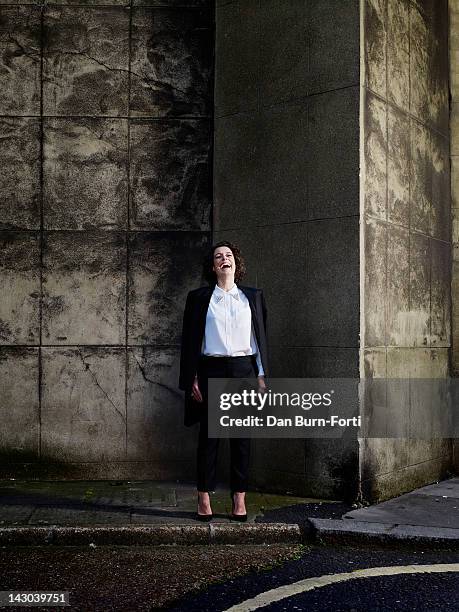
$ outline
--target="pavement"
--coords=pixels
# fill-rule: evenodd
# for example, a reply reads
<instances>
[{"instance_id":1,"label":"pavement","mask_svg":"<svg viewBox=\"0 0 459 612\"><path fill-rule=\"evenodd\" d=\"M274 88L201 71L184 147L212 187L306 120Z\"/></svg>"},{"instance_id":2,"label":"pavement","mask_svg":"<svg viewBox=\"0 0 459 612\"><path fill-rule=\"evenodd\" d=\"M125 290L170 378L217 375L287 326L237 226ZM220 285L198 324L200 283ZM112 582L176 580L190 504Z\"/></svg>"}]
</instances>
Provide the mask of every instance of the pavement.
<instances>
[{"instance_id":1,"label":"pavement","mask_svg":"<svg viewBox=\"0 0 459 612\"><path fill-rule=\"evenodd\" d=\"M338 520L311 519L312 526L323 542L354 542L356 538L360 541L373 540L386 544L415 543L445 547L459 548L459 478L455 477L450 479L422 487L404 495L364 508L348 511Z\"/></svg>"},{"instance_id":2,"label":"pavement","mask_svg":"<svg viewBox=\"0 0 459 612\"><path fill-rule=\"evenodd\" d=\"M0 545L88 545L115 544L138 545L177 544L230 544L311 543L340 544L419 545L451 549L459 548L459 477L429 485L387 501L367 507L352 506L337 500L327 500L254 492L247 492L248 522L241 524L230 521L231 502L228 489L219 489L210 495L214 516L212 522L203 524L196 520L196 491L194 485L175 482L137 481L52 481L0 480Z\"/></svg>"}]
</instances>

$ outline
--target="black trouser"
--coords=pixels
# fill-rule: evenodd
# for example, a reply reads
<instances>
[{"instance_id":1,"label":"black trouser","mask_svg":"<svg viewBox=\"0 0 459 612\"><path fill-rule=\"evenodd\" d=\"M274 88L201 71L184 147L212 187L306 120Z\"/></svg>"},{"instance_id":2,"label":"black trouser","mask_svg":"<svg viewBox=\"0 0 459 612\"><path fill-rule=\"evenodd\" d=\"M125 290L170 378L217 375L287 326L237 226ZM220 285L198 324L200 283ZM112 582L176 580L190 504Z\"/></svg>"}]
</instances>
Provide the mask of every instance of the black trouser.
<instances>
[{"instance_id":1,"label":"black trouser","mask_svg":"<svg viewBox=\"0 0 459 612\"><path fill-rule=\"evenodd\" d=\"M216 487L216 467L219 438L208 438L208 432L207 409L217 409L208 405L208 378L252 378L257 376L258 371L255 356L223 357L212 357L202 356L199 363L197 375L199 387L203 397L202 415L200 421L197 455L197 491L214 491ZM230 483L231 491L243 492L247 490L248 484L248 474L250 451L250 438L230 438Z\"/></svg>"}]
</instances>

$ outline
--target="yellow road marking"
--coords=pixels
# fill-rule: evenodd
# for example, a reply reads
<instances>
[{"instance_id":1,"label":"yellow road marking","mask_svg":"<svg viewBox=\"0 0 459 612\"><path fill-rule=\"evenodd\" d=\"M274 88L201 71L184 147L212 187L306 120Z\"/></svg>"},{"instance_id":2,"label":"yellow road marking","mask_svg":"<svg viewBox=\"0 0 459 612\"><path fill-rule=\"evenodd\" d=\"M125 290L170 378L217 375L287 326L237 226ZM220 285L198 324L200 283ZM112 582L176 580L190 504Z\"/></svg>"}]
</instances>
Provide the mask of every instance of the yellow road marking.
<instances>
[{"instance_id":1,"label":"yellow road marking","mask_svg":"<svg viewBox=\"0 0 459 612\"><path fill-rule=\"evenodd\" d=\"M330 585L334 583L343 582L348 580L402 574L431 573L459 572L459 563L451 564L413 565L400 566L378 567L354 570L355 571L336 574L330 574L301 580L292 584L285 585L262 593L251 599L246 600L226 610L225 612L249 612L289 597L318 588Z\"/></svg>"}]
</instances>

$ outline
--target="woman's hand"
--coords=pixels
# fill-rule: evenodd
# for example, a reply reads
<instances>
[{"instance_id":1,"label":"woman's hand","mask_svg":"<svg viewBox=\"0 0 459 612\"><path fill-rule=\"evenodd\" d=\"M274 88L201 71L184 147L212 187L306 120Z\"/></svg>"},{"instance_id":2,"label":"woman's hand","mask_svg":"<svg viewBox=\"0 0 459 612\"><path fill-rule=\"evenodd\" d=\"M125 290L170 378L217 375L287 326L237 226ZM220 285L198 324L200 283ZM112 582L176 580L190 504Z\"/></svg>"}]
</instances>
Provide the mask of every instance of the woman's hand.
<instances>
[{"instance_id":1,"label":"woman's hand","mask_svg":"<svg viewBox=\"0 0 459 612\"><path fill-rule=\"evenodd\" d=\"M201 402L203 401L202 395L199 388L197 375L195 377L194 382L192 388L192 396L196 401Z\"/></svg>"},{"instance_id":2,"label":"woman's hand","mask_svg":"<svg viewBox=\"0 0 459 612\"><path fill-rule=\"evenodd\" d=\"M267 388L264 376L259 376L257 377L258 383L258 392L264 394L267 392Z\"/></svg>"}]
</instances>

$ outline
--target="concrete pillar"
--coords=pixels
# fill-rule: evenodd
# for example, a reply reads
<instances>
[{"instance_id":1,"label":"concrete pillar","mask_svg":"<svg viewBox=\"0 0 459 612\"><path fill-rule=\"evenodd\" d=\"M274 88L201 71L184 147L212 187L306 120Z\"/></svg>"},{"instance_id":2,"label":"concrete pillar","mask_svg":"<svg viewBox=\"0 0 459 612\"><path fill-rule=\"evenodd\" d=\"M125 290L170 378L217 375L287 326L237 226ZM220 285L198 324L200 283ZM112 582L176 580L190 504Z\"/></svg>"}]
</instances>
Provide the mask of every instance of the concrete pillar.
<instances>
[{"instance_id":1,"label":"concrete pillar","mask_svg":"<svg viewBox=\"0 0 459 612\"><path fill-rule=\"evenodd\" d=\"M366 0L362 4L361 93L361 333L360 370L362 376L389 378L443 378L449 374L450 320L450 259L451 255L449 161L448 41L448 14L446 1L429 2L392 0ZM451 463L451 440L434 439L430 440L400 438L396 439L369 439L361 444L361 482L364 498L381 499L393 496L444 476ZM398 419L410 428L410 402L417 401L411 395L400 408Z\"/></svg>"},{"instance_id":2,"label":"concrete pillar","mask_svg":"<svg viewBox=\"0 0 459 612\"><path fill-rule=\"evenodd\" d=\"M265 289L270 309L270 341L274 376L425 377L445 377L449 371L450 323L450 270L448 82L448 26L446 1L366 0L297 2L235 1L217 3L215 115L214 229L217 237L229 238L240 244L247 258L250 275L247 281ZM450 441L388 440L363 441L352 448L322 441L266 441L257 445L253 466L259 486L287 486L304 493L337 496L360 489L367 499L385 498L442 476L451 463Z\"/></svg>"},{"instance_id":3,"label":"concrete pillar","mask_svg":"<svg viewBox=\"0 0 459 612\"><path fill-rule=\"evenodd\" d=\"M451 106L450 110L451 166L451 202L452 242L452 281L451 285L452 303L452 353L451 357L452 369L452 375L456 377L459 375L459 2L455 0L449 0L449 28L450 86ZM454 444L453 458L455 471L459 471L459 440L455 439Z\"/></svg>"},{"instance_id":4,"label":"concrete pillar","mask_svg":"<svg viewBox=\"0 0 459 612\"><path fill-rule=\"evenodd\" d=\"M339 0L288 1L280 0L237 0L233 2L217 2L216 41L214 205L214 237L232 240L242 248L249 273L245 283L264 288L268 305L270 350L273 376L295 377L358 376L359 304L359 3ZM259 487L332 497L349 496L358 471L358 443L298 439L294 440L257 440L252 455L252 482Z\"/></svg>"}]
</instances>

